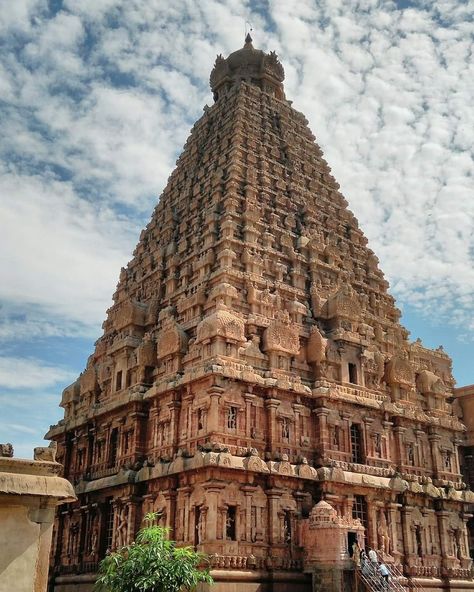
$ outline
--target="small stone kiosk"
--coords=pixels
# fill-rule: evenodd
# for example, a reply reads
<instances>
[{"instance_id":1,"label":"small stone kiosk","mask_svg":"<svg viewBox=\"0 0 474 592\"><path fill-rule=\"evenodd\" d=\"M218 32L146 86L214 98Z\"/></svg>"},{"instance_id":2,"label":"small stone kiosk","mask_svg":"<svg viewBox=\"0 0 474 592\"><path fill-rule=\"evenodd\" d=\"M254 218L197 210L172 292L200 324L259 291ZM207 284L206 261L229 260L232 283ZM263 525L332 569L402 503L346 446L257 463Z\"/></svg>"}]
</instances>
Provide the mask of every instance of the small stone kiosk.
<instances>
[{"instance_id":1,"label":"small stone kiosk","mask_svg":"<svg viewBox=\"0 0 474 592\"><path fill-rule=\"evenodd\" d=\"M62 467L55 460L55 445L48 448L35 448L34 460L14 458L12 444L0 444L0 592L46 592L50 550L55 510L58 504L74 501L76 497L72 485L66 480L58 476Z\"/></svg>"},{"instance_id":2,"label":"small stone kiosk","mask_svg":"<svg viewBox=\"0 0 474 592\"><path fill-rule=\"evenodd\" d=\"M303 536L305 551L305 572L312 574L313 592L347 592L353 589L353 576L354 564L351 558L353 542L357 542L360 548L364 548L364 528L359 520L348 517L341 517L330 504L322 500L314 506L306 523L303 527Z\"/></svg>"}]
</instances>

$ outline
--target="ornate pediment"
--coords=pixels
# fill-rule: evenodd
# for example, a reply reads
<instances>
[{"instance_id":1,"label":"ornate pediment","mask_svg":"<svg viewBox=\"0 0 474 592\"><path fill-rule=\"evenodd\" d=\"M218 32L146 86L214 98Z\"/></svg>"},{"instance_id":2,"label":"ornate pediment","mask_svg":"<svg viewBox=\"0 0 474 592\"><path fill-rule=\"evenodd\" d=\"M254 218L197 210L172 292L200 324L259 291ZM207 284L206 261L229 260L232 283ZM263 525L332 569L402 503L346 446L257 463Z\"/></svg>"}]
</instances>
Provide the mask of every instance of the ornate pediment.
<instances>
[{"instance_id":1,"label":"ornate pediment","mask_svg":"<svg viewBox=\"0 0 474 592\"><path fill-rule=\"evenodd\" d=\"M177 353L184 354L187 350L188 338L185 332L182 328L171 315L170 312L165 318L161 318L162 322L162 327L157 339L157 345L158 359L161 359L170 355L179 354Z\"/></svg>"},{"instance_id":2,"label":"ornate pediment","mask_svg":"<svg viewBox=\"0 0 474 592\"><path fill-rule=\"evenodd\" d=\"M196 343L219 336L229 340L243 343L246 342L245 333L245 324L243 320L235 314L222 303L218 303L215 312L202 320L197 327L197 332Z\"/></svg>"},{"instance_id":3,"label":"ornate pediment","mask_svg":"<svg viewBox=\"0 0 474 592\"><path fill-rule=\"evenodd\" d=\"M352 288L348 285L344 285L341 289L336 292L333 296L328 299L326 307L327 307L327 317L330 318L336 317L343 318L347 318L351 320L358 320L361 314L361 306L356 294Z\"/></svg>"},{"instance_id":4,"label":"ornate pediment","mask_svg":"<svg viewBox=\"0 0 474 592\"><path fill-rule=\"evenodd\" d=\"M405 354L398 354L393 356L386 366L386 382L389 384L398 384L408 386L412 386L415 378L414 374L414 370L410 362Z\"/></svg>"},{"instance_id":5,"label":"ornate pediment","mask_svg":"<svg viewBox=\"0 0 474 592\"><path fill-rule=\"evenodd\" d=\"M289 315L287 311L277 311L275 319L271 320L269 327L264 331L263 341L264 345L263 350L267 352L270 351L283 352L294 355L298 355L300 350L299 335L298 329L291 323Z\"/></svg>"}]
</instances>

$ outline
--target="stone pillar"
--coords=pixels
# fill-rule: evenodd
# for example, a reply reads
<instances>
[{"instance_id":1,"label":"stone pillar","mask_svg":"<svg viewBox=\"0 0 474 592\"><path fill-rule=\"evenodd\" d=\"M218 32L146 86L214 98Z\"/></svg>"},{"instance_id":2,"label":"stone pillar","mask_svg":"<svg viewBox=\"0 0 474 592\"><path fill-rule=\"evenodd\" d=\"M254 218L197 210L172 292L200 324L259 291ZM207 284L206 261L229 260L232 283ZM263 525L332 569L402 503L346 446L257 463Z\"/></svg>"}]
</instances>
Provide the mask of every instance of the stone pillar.
<instances>
[{"instance_id":1,"label":"stone pillar","mask_svg":"<svg viewBox=\"0 0 474 592\"><path fill-rule=\"evenodd\" d=\"M386 449L386 458L392 461L392 463L395 459L393 457L393 453L391 445L391 432L390 428L393 426L393 422L387 421L383 421L383 427L385 435Z\"/></svg>"},{"instance_id":2,"label":"stone pillar","mask_svg":"<svg viewBox=\"0 0 474 592\"><path fill-rule=\"evenodd\" d=\"M318 419L319 431L319 440L321 453L323 456L329 447L329 431L327 422L327 418L329 414L329 409L324 407L320 407L313 411Z\"/></svg>"},{"instance_id":3,"label":"stone pillar","mask_svg":"<svg viewBox=\"0 0 474 592\"><path fill-rule=\"evenodd\" d=\"M377 506L375 501L367 496L366 500L367 502L367 513L368 527L367 540L369 545L375 549L378 547L377 542Z\"/></svg>"},{"instance_id":4,"label":"stone pillar","mask_svg":"<svg viewBox=\"0 0 474 592\"><path fill-rule=\"evenodd\" d=\"M280 400L272 398L265 400L265 406L267 410L267 446L271 452L276 440L281 438L276 438L276 410L280 404Z\"/></svg>"},{"instance_id":5,"label":"stone pillar","mask_svg":"<svg viewBox=\"0 0 474 592\"><path fill-rule=\"evenodd\" d=\"M436 478L438 474L442 468L442 462L440 453L439 448L439 442L441 438L440 435L435 432L429 433L428 439L430 443L432 463L433 476Z\"/></svg>"},{"instance_id":6,"label":"stone pillar","mask_svg":"<svg viewBox=\"0 0 474 592\"><path fill-rule=\"evenodd\" d=\"M396 458L394 459L396 463L401 465L406 464L405 452L404 445L404 440L403 436L406 431L406 428L399 426L394 426L393 431L395 440L395 444Z\"/></svg>"},{"instance_id":7,"label":"stone pillar","mask_svg":"<svg viewBox=\"0 0 474 592\"><path fill-rule=\"evenodd\" d=\"M140 507L140 500L135 497L130 497L129 500L128 520L127 537L127 544L130 544L133 539L135 535L136 529L136 525L139 513Z\"/></svg>"},{"instance_id":8,"label":"stone pillar","mask_svg":"<svg viewBox=\"0 0 474 592\"><path fill-rule=\"evenodd\" d=\"M448 533L448 521L450 513L446 510L439 510L435 512L437 518L441 553L443 566L447 557L451 555L450 543Z\"/></svg>"},{"instance_id":9,"label":"stone pillar","mask_svg":"<svg viewBox=\"0 0 474 592\"><path fill-rule=\"evenodd\" d=\"M208 416L207 421L207 431L209 435L219 430L219 403L222 395L225 390L220 387L214 386L207 390L210 398L210 403Z\"/></svg>"},{"instance_id":10,"label":"stone pillar","mask_svg":"<svg viewBox=\"0 0 474 592\"><path fill-rule=\"evenodd\" d=\"M163 495L166 501L167 505L166 523L166 527L171 528L173 532L176 527L176 505L177 491L173 490L163 492Z\"/></svg>"},{"instance_id":11,"label":"stone pillar","mask_svg":"<svg viewBox=\"0 0 474 592\"><path fill-rule=\"evenodd\" d=\"M278 514L279 502L282 493L281 489L272 488L266 491L268 502L268 536L269 544L272 545L280 543L279 520Z\"/></svg>"},{"instance_id":12,"label":"stone pillar","mask_svg":"<svg viewBox=\"0 0 474 592\"><path fill-rule=\"evenodd\" d=\"M300 429L300 417L302 413L303 409L303 405L295 403L292 406L294 411L295 419L294 439L294 443L297 447L301 446L301 436L303 435Z\"/></svg>"},{"instance_id":13,"label":"stone pillar","mask_svg":"<svg viewBox=\"0 0 474 592\"><path fill-rule=\"evenodd\" d=\"M364 417L363 420L364 429L363 430L363 453L366 463L368 458L374 456L373 445L372 447L370 435L371 430L371 426L375 419L367 417Z\"/></svg>"},{"instance_id":14,"label":"stone pillar","mask_svg":"<svg viewBox=\"0 0 474 592\"><path fill-rule=\"evenodd\" d=\"M245 485L241 487L241 491L243 491L245 496L245 529L241 529L241 538L249 543L251 542L251 517L252 497L257 488L255 486Z\"/></svg>"},{"instance_id":15,"label":"stone pillar","mask_svg":"<svg viewBox=\"0 0 474 592\"><path fill-rule=\"evenodd\" d=\"M401 509L402 525L404 548L405 564L409 556L414 554L413 543L413 539L411 529L411 514L414 508L411 506L403 506Z\"/></svg>"},{"instance_id":16,"label":"stone pillar","mask_svg":"<svg viewBox=\"0 0 474 592\"><path fill-rule=\"evenodd\" d=\"M177 533L181 533L181 542L188 542L189 522L189 499L192 488L188 486L185 486L178 489L179 499L179 504L182 510L182 514L179 519L179 523L176 529Z\"/></svg>"},{"instance_id":17,"label":"stone pillar","mask_svg":"<svg viewBox=\"0 0 474 592\"><path fill-rule=\"evenodd\" d=\"M350 421L352 414L346 411L341 412L341 418L345 425L344 427L345 441L343 445L343 451L350 456L351 452L351 428Z\"/></svg>"},{"instance_id":18,"label":"stone pillar","mask_svg":"<svg viewBox=\"0 0 474 592\"><path fill-rule=\"evenodd\" d=\"M245 418L246 416L245 425L245 434L247 438L251 438L251 409L252 405L256 399L256 396L251 393L245 393L244 398L246 407L245 410Z\"/></svg>"},{"instance_id":19,"label":"stone pillar","mask_svg":"<svg viewBox=\"0 0 474 592\"><path fill-rule=\"evenodd\" d=\"M181 406L181 402L177 401L173 401L167 405L170 411L170 442L171 446L176 447L178 446L179 436L179 414Z\"/></svg>"},{"instance_id":20,"label":"stone pillar","mask_svg":"<svg viewBox=\"0 0 474 592\"><path fill-rule=\"evenodd\" d=\"M389 528L389 532L391 544L390 554L397 560L401 554L398 548L397 516L402 504L393 503L393 502L388 505Z\"/></svg>"},{"instance_id":21,"label":"stone pillar","mask_svg":"<svg viewBox=\"0 0 474 592\"><path fill-rule=\"evenodd\" d=\"M225 483L218 481L210 481L203 485L206 491L207 517L205 540L210 543L217 541L217 517L219 502L219 495L222 489L226 487Z\"/></svg>"}]
</instances>

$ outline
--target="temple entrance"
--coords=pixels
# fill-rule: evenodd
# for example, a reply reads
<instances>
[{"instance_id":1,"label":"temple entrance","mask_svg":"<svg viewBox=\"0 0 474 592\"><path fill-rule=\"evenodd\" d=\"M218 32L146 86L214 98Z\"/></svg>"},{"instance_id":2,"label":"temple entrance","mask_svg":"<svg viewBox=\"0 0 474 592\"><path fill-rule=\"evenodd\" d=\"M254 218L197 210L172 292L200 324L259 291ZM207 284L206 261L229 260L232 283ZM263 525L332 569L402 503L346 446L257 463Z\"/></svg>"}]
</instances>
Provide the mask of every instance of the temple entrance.
<instances>
[{"instance_id":1,"label":"temple entrance","mask_svg":"<svg viewBox=\"0 0 474 592\"><path fill-rule=\"evenodd\" d=\"M358 542L357 532L349 531L347 534L347 543L349 556L352 558L353 556L353 544Z\"/></svg>"}]
</instances>

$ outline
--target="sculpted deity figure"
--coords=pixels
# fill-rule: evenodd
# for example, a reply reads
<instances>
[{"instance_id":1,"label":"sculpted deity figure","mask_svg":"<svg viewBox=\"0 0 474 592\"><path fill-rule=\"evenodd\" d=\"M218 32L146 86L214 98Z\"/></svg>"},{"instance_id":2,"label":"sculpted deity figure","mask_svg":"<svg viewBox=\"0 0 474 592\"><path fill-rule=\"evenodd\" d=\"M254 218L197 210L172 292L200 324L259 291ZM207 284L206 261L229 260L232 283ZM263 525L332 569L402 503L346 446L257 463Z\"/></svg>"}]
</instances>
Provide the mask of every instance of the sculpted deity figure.
<instances>
[{"instance_id":1,"label":"sculpted deity figure","mask_svg":"<svg viewBox=\"0 0 474 592\"><path fill-rule=\"evenodd\" d=\"M116 547L121 548L127 544L128 518L128 506L124 505L121 508L118 514L117 521L116 538L115 536Z\"/></svg>"}]
</instances>

